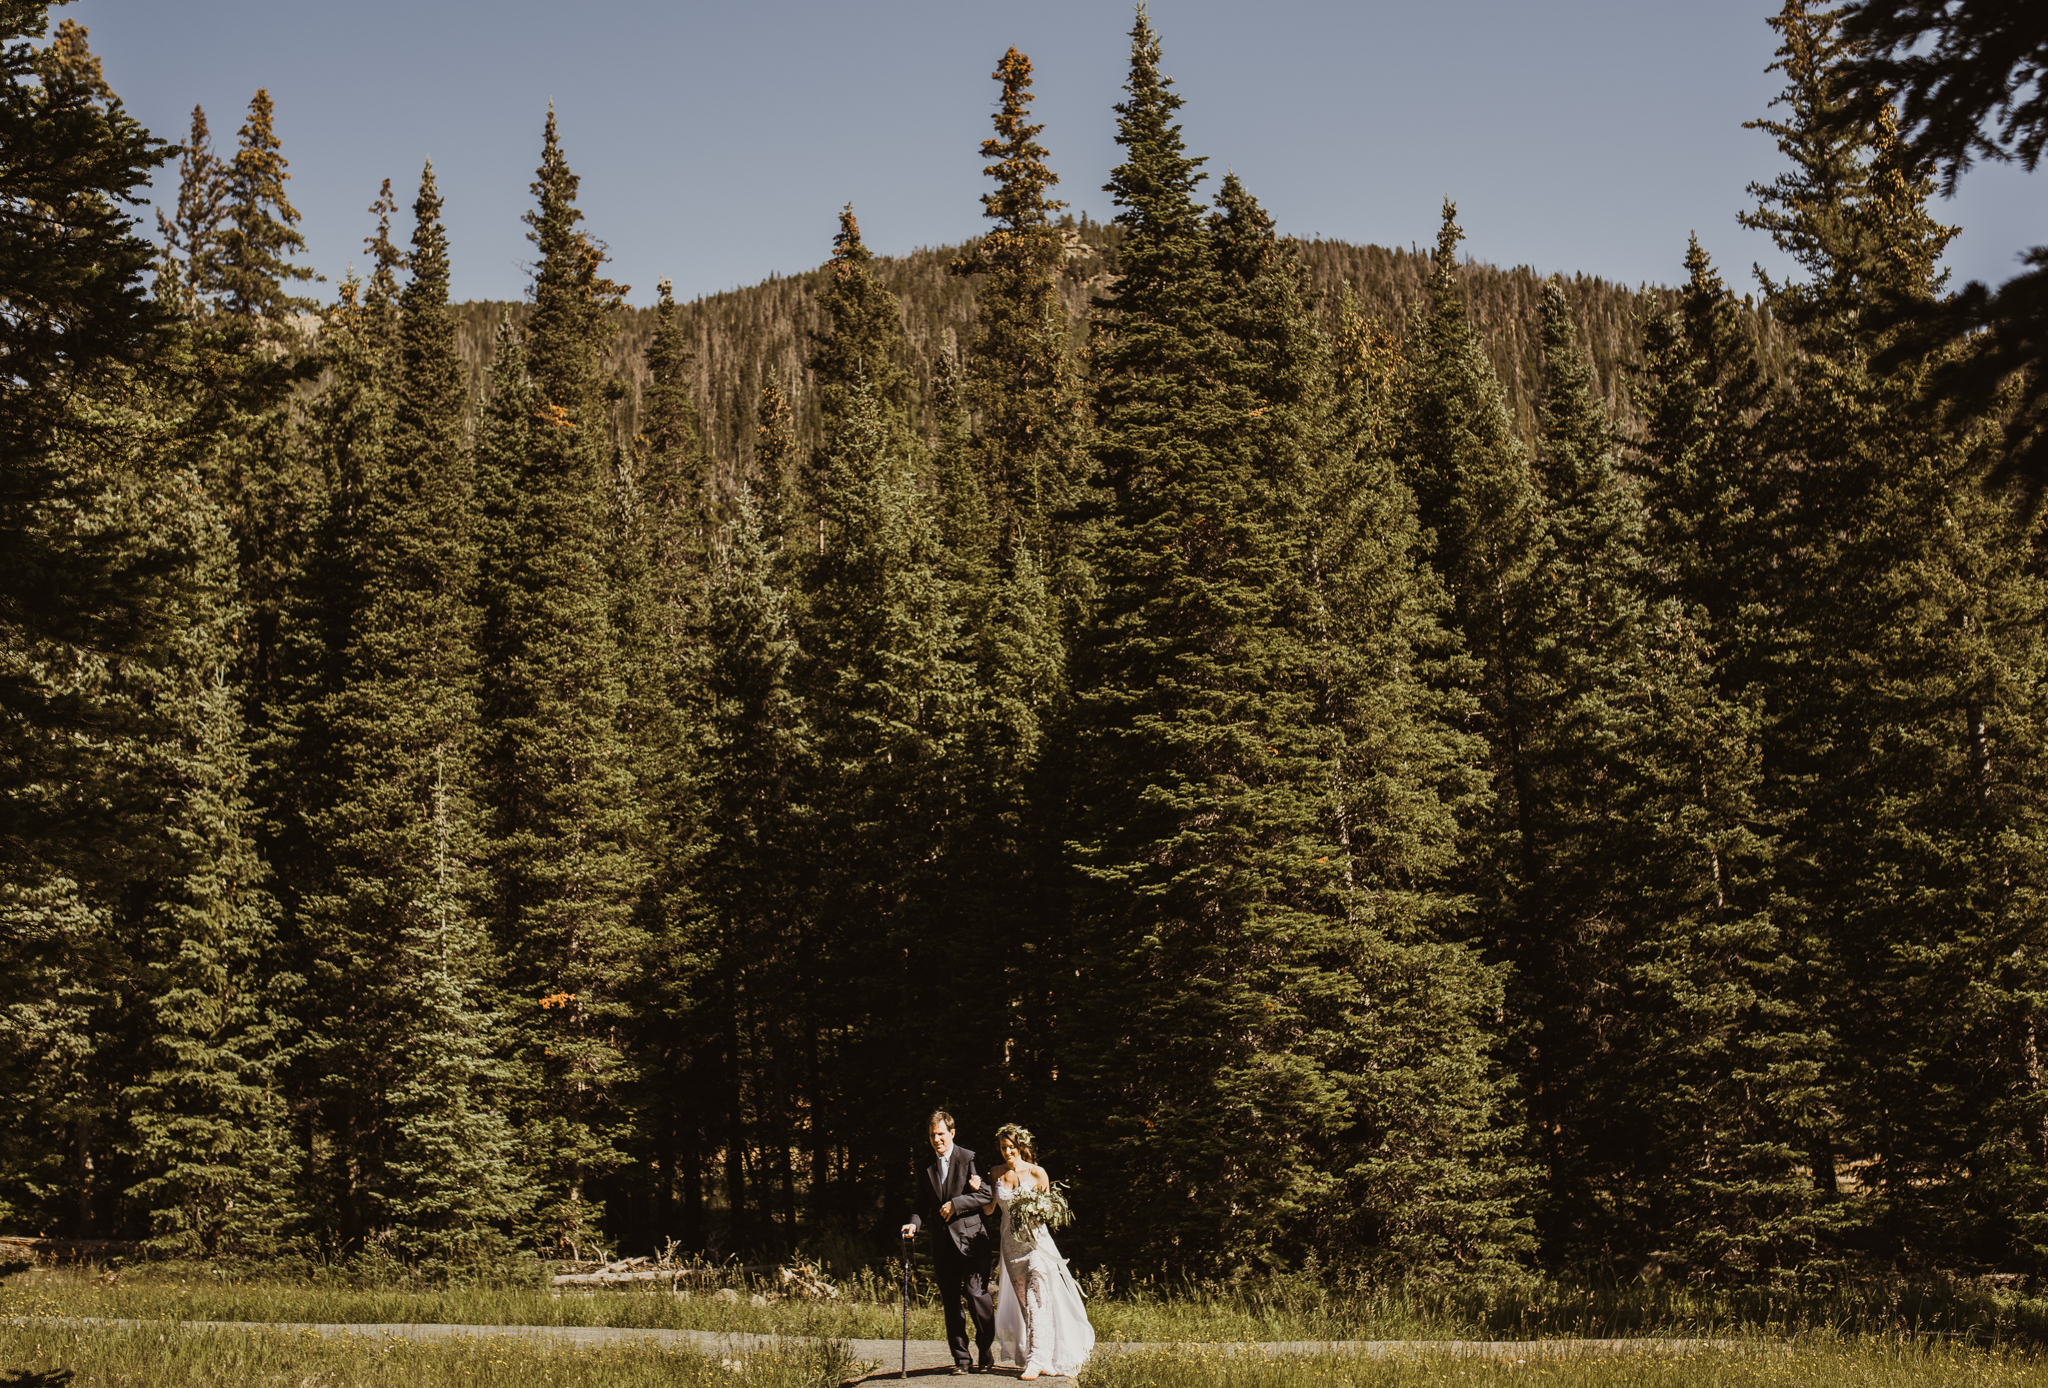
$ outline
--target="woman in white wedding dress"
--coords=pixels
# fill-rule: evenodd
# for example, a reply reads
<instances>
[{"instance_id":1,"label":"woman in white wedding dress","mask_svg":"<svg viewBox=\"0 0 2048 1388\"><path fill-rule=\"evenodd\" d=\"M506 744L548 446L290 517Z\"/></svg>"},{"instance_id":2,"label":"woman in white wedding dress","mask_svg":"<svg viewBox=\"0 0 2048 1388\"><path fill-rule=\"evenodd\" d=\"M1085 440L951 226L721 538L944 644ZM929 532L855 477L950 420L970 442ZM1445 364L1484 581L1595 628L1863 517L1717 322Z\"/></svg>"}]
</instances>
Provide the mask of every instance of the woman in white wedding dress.
<instances>
[{"instance_id":1,"label":"woman in white wedding dress","mask_svg":"<svg viewBox=\"0 0 2048 1388\"><path fill-rule=\"evenodd\" d=\"M1049 1191L1050 1179L1037 1161L1032 1134L1015 1124L998 1129L997 1142L1003 1163L990 1171L997 1206L1003 1211L1000 1252L1002 1266L996 1320L996 1338L1003 1358L1022 1365L1021 1379L1032 1380L1044 1373L1070 1377L1078 1373L1094 1348L1095 1334L1089 1322L1078 1287L1047 1226L1026 1230L1011 1213L1010 1203L1026 1190Z\"/></svg>"}]
</instances>

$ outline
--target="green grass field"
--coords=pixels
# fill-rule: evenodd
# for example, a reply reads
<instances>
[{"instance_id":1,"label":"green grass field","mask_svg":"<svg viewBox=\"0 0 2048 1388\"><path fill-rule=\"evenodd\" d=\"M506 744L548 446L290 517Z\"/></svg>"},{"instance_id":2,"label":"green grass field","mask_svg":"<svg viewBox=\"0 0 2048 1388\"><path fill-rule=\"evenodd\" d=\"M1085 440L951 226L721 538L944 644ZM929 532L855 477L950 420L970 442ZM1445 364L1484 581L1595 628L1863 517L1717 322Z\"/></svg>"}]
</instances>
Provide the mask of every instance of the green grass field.
<instances>
[{"instance_id":1,"label":"green grass field","mask_svg":"<svg viewBox=\"0 0 2048 1388\"><path fill-rule=\"evenodd\" d=\"M1089 1312L1103 1340L1179 1344L1177 1349L1098 1357L1085 1377L1100 1388L1349 1388L1353 1385L1670 1385L2048 1385L2048 1308L2033 1300L1958 1284L1876 1284L1713 1295L1667 1285L1584 1289L1543 1281L1345 1291L1304 1276L1230 1285L1131 1286L1095 1295ZM96 1269L31 1269L0 1281L0 1388L173 1388L203 1384L320 1388L371 1385L565 1388L569 1385L838 1385L854 1368L836 1339L894 1339L901 1323L895 1287L879 1273L842 1279L840 1301L756 1304L736 1285L737 1298L652 1291L552 1292L535 1272L472 1285L379 1286L346 1269L308 1279L239 1275L195 1265L134 1266L110 1281ZM816 1338L803 1352L753 1354L734 1361L644 1347L578 1350L504 1341L396 1342L189 1328L197 1321L597 1326L749 1332ZM1256 1340L1453 1340L1557 1340L1525 1361L1457 1357L1422 1347L1394 1358L1260 1358L1229 1347ZM1589 1355L1562 1342L1583 1338L1713 1338L1737 1341L1736 1349L1683 1355L1651 1350L1621 1356ZM910 1317L913 1338L940 1337L937 1306L921 1296ZM155 1322L140 1329L57 1324L63 1316Z\"/></svg>"},{"instance_id":2,"label":"green grass field","mask_svg":"<svg viewBox=\"0 0 2048 1388\"><path fill-rule=\"evenodd\" d=\"M1525 1359L1471 1359L1424 1352L1378 1360L1344 1357L1257 1359L1211 1351L1133 1354L1100 1359L1083 1376L1090 1388L1511 1388L1698 1388L1699 1384L1722 1388L2024 1388L2048 1384L2048 1362L2031 1355L1953 1347L1931 1348L1874 1343L1758 1346L1751 1351L1657 1354L1536 1356Z\"/></svg>"},{"instance_id":3,"label":"green grass field","mask_svg":"<svg viewBox=\"0 0 2048 1388\"><path fill-rule=\"evenodd\" d=\"M288 1333L190 1329L173 1325L129 1330L15 1324L0 1324L0 1384L13 1388L536 1388L820 1388L841 1383L857 1367L829 1342L805 1352L761 1352L734 1359L641 1347L555 1349L494 1338L442 1342L372 1341Z\"/></svg>"},{"instance_id":4,"label":"green grass field","mask_svg":"<svg viewBox=\"0 0 2048 1388\"><path fill-rule=\"evenodd\" d=\"M1709 1294L1673 1284L1586 1288L1542 1280L1350 1289L1302 1275L1233 1285L1144 1285L1091 1289L1090 1316L1102 1339L1141 1342L1238 1342L1271 1340L1506 1339L1758 1336L1777 1339L1819 1333L1834 1337L1934 1336L1983 1346L2048 1344L2048 1302L1951 1283L1864 1283ZM898 1286L879 1270L841 1277L838 1301L753 1304L754 1288L735 1284L736 1301L700 1291L683 1297L661 1290L551 1290L537 1271L487 1282L407 1285L339 1271L300 1279L234 1273L193 1264L143 1264L124 1269L110 1286L97 1268L38 1268L0 1280L0 1315L54 1315L143 1320L602 1326L744 1332L836 1338L895 1338L902 1322ZM912 1338L939 1339L943 1327L929 1284L921 1284L910 1312Z\"/></svg>"},{"instance_id":5,"label":"green grass field","mask_svg":"<svg viewBox=\"0 0 2048 1388\"><path fill-rule=\"evenodd\" d=\"M834 1388L860 1367L829 1344L798 1352L760 1352L729 1358L654 1348L556 1349L493 1338L430 1343L323 1338L305 1333L192 1329L171 1324L128 1330L0 1323L0 1386L23 1388L712 1388ZM1528 1388L1689 1388L2020 1388L2048 1384L2048 1361L2017 1351L1873 1342L1756 1345L1752 1350L1687 1354L1633 1353L1625 1356L1535 1355L1521 1360L1464 1358L1425 1351L1384 1359L1337 1357L1266 1359L1212 1349L1101 1355L1082 1376L1089 1388Z\"/></svg>"}]
</instances>

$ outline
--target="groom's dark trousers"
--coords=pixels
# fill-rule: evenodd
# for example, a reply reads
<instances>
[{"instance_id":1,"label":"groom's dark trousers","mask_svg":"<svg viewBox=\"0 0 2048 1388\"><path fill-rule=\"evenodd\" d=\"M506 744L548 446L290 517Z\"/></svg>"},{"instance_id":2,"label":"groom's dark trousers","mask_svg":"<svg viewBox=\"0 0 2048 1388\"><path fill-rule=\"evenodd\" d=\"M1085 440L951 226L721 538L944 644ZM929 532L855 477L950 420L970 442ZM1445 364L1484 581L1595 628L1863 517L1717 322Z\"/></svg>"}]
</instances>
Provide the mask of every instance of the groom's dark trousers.
<instances>
[{"instance_id":1,"label":"groom's dark trousers","mask_svg":"<svg viewBox=\"0 0 2048 1388\"><path fill-rule=\"evenodd\" d=\"M975 1347L981 1360L991 1357L994 1335L994 1305L990 1281L997 1252L994 1236L984 1223L981 1212L993 1200L984 1177L982 1191L970 1189L970 1178L980 1174L974 1152L954 1143L943 1182L940 1177L940 1163L935 1153L927 1153L917 1179L916 1209L908 1222L931 1232L934 1264L944 1312L949 1346L955 1365L971 1367L966 1317L973 1320ZM948 1222L939 1216L939 1208L951 1201L954 1217Z\"/></svg>"}]
</instances>

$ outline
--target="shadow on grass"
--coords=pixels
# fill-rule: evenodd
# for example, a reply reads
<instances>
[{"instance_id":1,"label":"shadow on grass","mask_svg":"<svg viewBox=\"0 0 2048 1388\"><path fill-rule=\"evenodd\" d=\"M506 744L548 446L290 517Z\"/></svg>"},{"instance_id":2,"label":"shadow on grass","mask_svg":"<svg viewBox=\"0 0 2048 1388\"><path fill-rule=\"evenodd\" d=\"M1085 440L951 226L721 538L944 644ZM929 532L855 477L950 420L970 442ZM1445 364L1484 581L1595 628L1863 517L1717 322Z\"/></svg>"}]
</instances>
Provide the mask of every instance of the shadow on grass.
<instances>
[{"instance_id":1,"label":"shadow on grass","mask_svg":"<svg viewBox=\"0 0 2048 1388\"><path fill-rule=\"evenodd\" d=\"M66 1388L73 1377L73 1371L68 1369L45 1372L26 1370L12 1371L0 1370L0 1388Z\"/></svg>"}]
</instances>

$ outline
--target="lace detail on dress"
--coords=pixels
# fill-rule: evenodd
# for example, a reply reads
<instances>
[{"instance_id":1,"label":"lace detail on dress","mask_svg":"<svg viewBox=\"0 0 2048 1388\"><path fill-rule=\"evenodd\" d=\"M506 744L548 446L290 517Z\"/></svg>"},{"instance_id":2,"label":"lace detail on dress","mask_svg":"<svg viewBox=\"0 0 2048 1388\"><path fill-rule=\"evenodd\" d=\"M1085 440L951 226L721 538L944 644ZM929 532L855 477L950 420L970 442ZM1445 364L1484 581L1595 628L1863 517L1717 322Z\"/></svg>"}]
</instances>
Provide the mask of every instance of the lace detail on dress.
<instances>
[{"instance_id":1,"label":"lace detail on dress","mask_svg":"<svg viewBox=\"0 0 2048 1388\"><path fill-rule=\"evenodd\" d=\"M996 1207L1003 1211L1000 1250L1002 1268L997 1313L997 1339L1003 1359L1043 1373L1073 1377L1092 1353L1095 1341L1078 1288L1059 1251L1051 1230L1042 1228L1020 1236L1006 1206L1018 1190L1014 1183L997 1183L994 1191Z\"/></svg>"},{"instance_id":2,"label":"lace detail on dress","mask_svg":"<svg viewBox=\"0 0 2048 1388\"><path fill-rule=\"evenodd\" d=\"M1020 1351L1025 1372L1036 1369L1042 1373L1047 1367L1041 1358L1038 1328L1048 1320L1046 1313L1048 1279L1042 1269L1030 1268L1026 1273L1020 1288L1023 1316L1023 1333Z\"/></svg>"}]
</instances>

